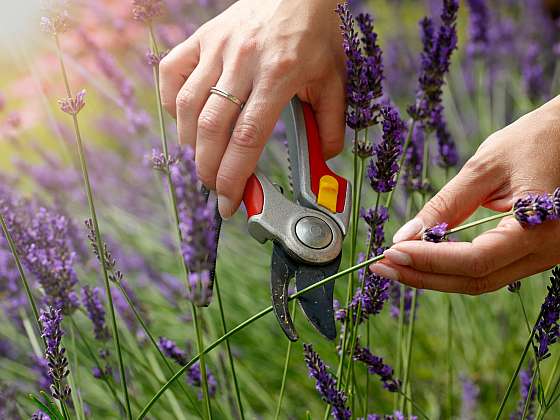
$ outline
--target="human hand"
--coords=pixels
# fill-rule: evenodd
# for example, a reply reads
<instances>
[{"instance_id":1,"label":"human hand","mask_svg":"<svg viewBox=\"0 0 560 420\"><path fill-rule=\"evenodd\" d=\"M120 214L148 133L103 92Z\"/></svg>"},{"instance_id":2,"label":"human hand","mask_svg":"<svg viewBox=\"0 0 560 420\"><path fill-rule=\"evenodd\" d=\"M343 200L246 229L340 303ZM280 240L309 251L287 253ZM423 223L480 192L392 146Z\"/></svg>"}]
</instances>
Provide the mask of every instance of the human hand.
<instances>
[{"instance_id":1,"label":"human hand","mask_svg":"<svg viewBox=\"0 0 560 420\"><path fill-rule=\"evenodd\" d=\"M560 184L560 95L551 101L489 137L455 177L410 221L397 232L393 239L395 245L385 252L385 261L371 266L372 272L417 288L472 294L479 294L496 290L515 281L550 268L560 262L560 223L556 221L525 230L513 217L504 218L495 229L487 231L470 242L451 242L433 243L417 240L424 229L446 221L451 229L467 219L480 205L499 212L510 210L516 199L530 193L552 193Z\"/></svg>"},{"instance_id":2,"label":"human hand","mask_svg":"<svg viewBox=\"0 0 560 420\"><path fill-rule=\"evenodd\" d=\"M316 114L325 157L330 158L342 150L344 138L345 86L345 61L338 18L335 12L336 0L308 0L304 2L293 0L240 0L224 12L204 25L188 39L173 49L161 62L160 69L162 101L166 110L176 118L180 143L190 145L194 149L198 176L207 187L217 191L220 214L226 219L235 212L241 201L246 181L255 169L259 156L283 109L294 95L311 104ZM212 86L216 86L247 103L243 109L227 99L209 92Z\"/></svg>"}]
</instances>

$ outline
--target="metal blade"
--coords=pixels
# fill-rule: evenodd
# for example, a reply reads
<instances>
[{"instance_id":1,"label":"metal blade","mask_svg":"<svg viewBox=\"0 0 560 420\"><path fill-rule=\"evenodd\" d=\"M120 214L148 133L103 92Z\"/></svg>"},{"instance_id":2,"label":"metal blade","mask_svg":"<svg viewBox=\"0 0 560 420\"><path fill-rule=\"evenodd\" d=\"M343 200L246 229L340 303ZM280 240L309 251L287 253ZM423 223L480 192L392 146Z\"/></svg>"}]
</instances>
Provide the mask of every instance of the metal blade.
<instances>
[{"instance_id":1,"label":"metal blade","mask_svg":"<svg viewBox=\"0 0 560 420\"><path fill-rule=\"evenodd\" d=\"M301 306L308 319L311 323L322 335L331 340L336 339L336 328L334 316L333 302L334 284L333 280L304 294L298 298ZM341 254L335 260L327 265L323 266L300 265L296 274L296 289L300 291L328 277L337 273L341 262Z\"/></svg>"},{"instance_id":2,"label":"metal blade","mask_svg":"<svg viewBox=\"0 0 560 420\"><path fill-rule=\"evenodd\" d=\"M271 292L273 309L278 321L286 336L292 341L297 341L299 337L294 326L289 312L288 303L288 299L289 295L288 290L289 282L294 276L298 267L293 261L285 252L280 245L275 243L273 247L271 266Z\"/></svg>"}]
</instances>

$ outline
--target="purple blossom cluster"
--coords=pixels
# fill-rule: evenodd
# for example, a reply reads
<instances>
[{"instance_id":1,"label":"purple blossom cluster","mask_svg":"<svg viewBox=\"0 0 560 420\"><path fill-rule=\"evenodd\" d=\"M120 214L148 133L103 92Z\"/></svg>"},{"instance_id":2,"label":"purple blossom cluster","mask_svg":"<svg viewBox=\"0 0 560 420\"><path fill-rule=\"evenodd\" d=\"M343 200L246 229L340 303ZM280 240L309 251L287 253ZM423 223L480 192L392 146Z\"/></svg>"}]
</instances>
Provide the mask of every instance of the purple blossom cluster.
<instances>
[{"instance_id":1,"label":"purple blossom cluster","mask_svg":"<svg viewBox=\"0 0 560 420\"><path fill-rule=\"evenodd\" d=\"M534 345L538 359L543 360L547 358L551 355L549 349L551 345L557 342L560 336L560 268L557 267L552 270L552 275L550 279L550 284L547 288L548 292L542 305L540 316L535 326Z\"/></svg>"},{"instance_id":2,"label":"purple blossom cluster","mask_svg":"<svg viewBox=\"0 0 560 420\"><path fill-rule=\"evenodd\" d=\"M489 13L487 0L468 0L467 3L470 10L470 15L469 30L470 34L467 46L467 54L471 57L483 57L488 53L489 45Z\"/></svg>"},{"instance_id":3,"label":"purple blossom cluster","mask_svg":"<svg viewBox=\"0 0 560 420\"><path fill-rule=\"evenodd\" d=\"M199 306L209 306L212 296L213 276L216 260L217 236L216 210L214 205L208 200L197 177L193 151L189 148L182 148L174 159L175 163L170 166L170 176L175 190L180 227L182 237L181 250L185 263L189 270L187 290L187 298Z\"/></svg>"},{"instance_id":4,"label":"purple blossom cluster","mask_svg":"<svg viewBox=\"0 0 560 420\"><path fill-rule=\"evenodd\" d=\"M109 331L106 325L105 318L106 313L100 298L101 294L100 289L96 287L92 288L87 285L82 288L82 302L93 325L95 340L105 341L109 339L110 335Z\"/></svg>"},{"instance_id":5,"label":"purple blossom cluster","mask_svg":"<svg viewBox=\"0 0 560 420\"><path fill-rule=\"evenodd\" d=\"M375 355L367 348L361 346L357 341L354 353L354 360L358 361L367 366L369 374L378 376L383 383L384 388L391 392L397 392L400 387L400 381L394 378L394 372L392 367L384 363L383 358Z\"/></svg>"},{"instance_id":6,"label":"purple blossom cluster","mask_svg":"<svg viewBox=\"0 0 560 420\"><path fill-rule=\"evenodd\" d=\"M535 419L535 400L537 393L537 386L532 386L533 372L533 367L530 361L528 368L523 370L519 374L519 385L520 399L519 399L516 411L510 415L510 420Z\"/></svg>"},{"instance_id":7,"label":"purple blossom cluster","mask_svg":"<svg viewBox=\"0 0 560 420\"><path fill-rule=\"evenodd\" d=\"M480 395L480 389L472 379L465 375L461 375L460 380L462 387L462 394L460 414L460 419L465 420L475 420L477 417L478 400Z\"/></svg>"},{"instance_id":8,"label":"purple blossom cluster","mask_svg":"<svg viewBox=\"0 0 560 420\"><path fill-rule=\"evenodd\" d=\"M162 15L164 11L164 4L163 0L133 0L132 5L132 10L133 18L138 21L146 23L150 23L153 19Z\"/></svg>"},{"instance_id":9,"label":"purple blossom cluster","mask_svg":"<svg viewBox=\"0 0 560 420\"><path fill-rule=\"evenodd\" d=\"M560 207L558 204L560 200L560 188L557 188L553 194L530 194L517 200L514 205L514 216L523 226L530 227L538 225L550 220L558 220L560 217Z\"/></svg>"},{"instance_id":10,"label":"purple blossom cluster","mask_svg":"<svg viewBox=\"0 0 560 420\"><path fill-rule=\"evenodd\" d=\"M381 108L380 114L382 118L382 126L383 134L379 142L375 147L375 162L372 158L367 169L367 176L374 191L382 193L391 191L396 187L396 175L399 170L399 166L398 161L403 151L403 145L406 128L406 124L401 118L399 112L389 104Z\"/></svg>"},{"instance_id":11,"label":"purple blossom cluster","mask_svg":"<svg viewBox=\"0 0 560 420\"><path fill-rule=\"evenodd\" d=\"M406 324L408 324L410 320L410 316L412 305L414 289L407 286L402 286L398 283L392 282L389 290L391 306L390 313L394 319L398 319L400 316L400 311L402 290L404 290L403 303L403 311L404 309L403 322ZM418 305L418 299L416 302L416 308ZM418 289L418 293L422 292Z\"/></svg>"},{"instance_id":12,"label":"purple blossom cluster","mask_svg":"<svg viewBox=\"0 0 560 420\"><path fill-rule=\"evenodd\" d=\"M61 342L64 334L61 327L62 319L62 311L49 306L47 309L42 311L39 320L42 326L42 336L45 342L46 347L45 352L45 358L48 363L48 373L50 380L50 390L53 398L64 402L70 395L70 387L64 382L69 373L68 366L68 361L66 355L66 351Z\"/></svg>"},{"instance_id":13,"label":"purple blossom cluster","mask_svg":"<svg viewBox=\"0 0 560 420\"><path fill-rule=\"evenodd\" d=\"M422 240L435 243L438 243L446 240L448 225L447 223L440 223L436 225L426 229L425 230L422 235Z\"/></svg>"},{"instance_id":14,"label":"purple blossom cluster","mask_svg":"<svg viewBox=\"0 0 560 420\"><path fill-rule=\"evenodd\" d=\"M371 243L370 254L368 257L380 255L385 251L383 244L385 240L384 226L389 218L389 212L387 208L383 206L378 206L377 209L373 208L368 209L360 208L360 215L368 226L368 233L367 242Z\"/></svg>"},{"instance_id":15,"label":"purple blossom cluster","mask_svg":"<svg viewBox=\"0 0 560 420\"><path fill-rule=\"evenodd\" d=\"M362 32L361 40L354 26L354 20L347 3L340 3L336 10L341 20L341 27L343 38L343 45L346 56L347 80L346 97L349 108L346 118L347 124L351 129L360 130L370 126L377 122L380 105L376 100L383 95L382 87L383 73L382 52L377 42L377 35L373 29L373 21L371 16L367 14L360 14L356 20Z\"/></svg>"},{"instance_id":16,"label":"purple blossom cluster","mask_svg":"<svg viewBox=\"0 0 560 420\"><path fill-rule=\"evenodd\" d=\"M308 375L316 380L316 389L327 404L331 405L333 417L338 420L345 420L350 419L352 414L350 410L346 405L347 397L343 391L337 389L337 381L329 371L327 366L313 349L312 345L308 344L304 344L304 356L305 362L308 368Z\"/></svg>"},{"instance_id":17,"label":"purple blossom cluster","mask_svg":"<svg viewBox=\"0 0 560 420\"><path fill-rule=\"evenodd\" d=\"M77 93L75 97L70 97L58 100L58 103L61 110L62 111L70 115L76 116L85 106L85 101L86 91L87 90L83 89Z\"/></svg>"},{"instance_id":18,"label":"purple blossom cluster","mask_svg":"<svg viewBox=\"0 0 560 420\"><path fill-rule=\"evenodd\" d=\"M427 180L423 179L423 163L424 145L426 140L425 129L421 124L415 124L413 130L410 144L405 153L405 159L403 171L403 183L407 192L417 191L420 192L426 192L430 190L430 186Z\"/></svg>"},{"instance_id":19,"label":"purple blossom cluster","mask_svg":"<svg viewBox=\"0 0 560 420\"><path fill-rule=\"evenodd\" d=\"M186 353L178 347L176 343L173 341L164 337L159 337L159 344L160 348L165 355L179 365L184 366L188 363ZM197 361L187 369L187 381L191 386L201 388L203 384L201 380L202 376L199 362ZM217 383L216 379L206 365L206 372L209 396L211 397L215 396L217 389ZM198 399L202 399L202 392L199 391Z\"/></svg>"}]
</instances>

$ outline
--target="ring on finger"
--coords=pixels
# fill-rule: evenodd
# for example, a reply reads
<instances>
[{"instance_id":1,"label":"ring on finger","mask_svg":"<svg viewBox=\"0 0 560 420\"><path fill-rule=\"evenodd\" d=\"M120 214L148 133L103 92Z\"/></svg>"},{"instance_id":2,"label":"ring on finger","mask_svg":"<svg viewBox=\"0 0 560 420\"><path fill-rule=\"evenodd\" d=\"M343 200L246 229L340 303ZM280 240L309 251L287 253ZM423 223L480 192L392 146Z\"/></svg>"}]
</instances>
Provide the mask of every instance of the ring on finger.
<instances>
[{"instance_id":1,"label":"ring on finger","mask_svg":"<svg viewBox=\"0 0 560 420\"><path fill-rule=\"evenodd\" d=\"M236 96L230 93L215 86L214 86L210 88L210 93L212 94L216 94L223 97L231 102L232 102L237 105L241 108L241 111L244 107L245 103Z\"/></svg>"}]
</instances>

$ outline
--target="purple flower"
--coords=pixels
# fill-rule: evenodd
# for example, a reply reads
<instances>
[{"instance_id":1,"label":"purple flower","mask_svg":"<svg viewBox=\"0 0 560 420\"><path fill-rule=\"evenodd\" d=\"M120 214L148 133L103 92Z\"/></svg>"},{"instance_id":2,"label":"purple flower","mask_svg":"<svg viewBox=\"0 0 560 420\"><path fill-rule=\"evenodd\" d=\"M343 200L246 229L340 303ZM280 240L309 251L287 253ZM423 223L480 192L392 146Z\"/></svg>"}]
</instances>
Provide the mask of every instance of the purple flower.
<instances>
[{"instance_id":1,"label":"purple flower","mask_svg":"<svg viewBox=\"0 0 560 420\"><path fill-rule=\"evenodd\" d=\"M393 377L393 371L392 367L384 363L381 357L373 355L369 349L365 347L362 347L357 341L354 353L353 360L359 361L366 365L369 373L373 375L377 375L383 383L384 388L391 392L395 392L399 390L400 386L400 381L399 381Z\"/></svg>"},{"instance_id":2,"label":"purple flower","mask_svg":"<svg viewBox=\"0 0 560 420\"><path fill-rule=\"evenodd\" d=\"M406 286L402 286L396 282L391 282L389 291L390 295L391 303L391 307L390 314L394 319L398 319L400 315L401 297L401 288L404 288L403 305L404 312L403 319L404 324L409 324L414 290L411 288ZM418 298L416 302L416 307L418 307ZM418 290L417 293L421 293L421 290Z\"/></svg>"},{"instance_id":3,"label":"purple flower","mask_svg":"<svg viewBox=\"0 0 560 420\"><path fill-rule=\"evenodd\" d=\"M445 81L445 75L449 69L451 55L457 47L457 39L456 22L459 5L457 0L444 0L441 16L441 24L436 35L433 21L429 18L425 18L420 22L423 47L421 55L421 72L418 80L419 86L415 105L409 107L409 113L416 121L426 121L431 129L433 128L428 120L433 109L441 103L442 87Z\"/></svg>"},{"instance_id":4,"label":"purple flower","mask_svg":"<svg viewBox=\"0 0 560 420\"><path fill-rule=\"evenodd\" d=\"M522 74L526 92L530 99L535 101L546 95L546 87L544 83L545 79L544 74L544 70L540 62L540 58L541 46L535 42L531 42L526 49L523 57L522 58Z\"/></svg>"},{"instance_id":5,"label":"purple flower","mask_svg":"<svg viewBox=\"0 0 560 420\"><path fill-rule=\"evenodd\" d=\"M146 58L147 62L149 65L154 67L159 65L161 61L168 53L168 51L164 51L157 54L153 53L152 51L148 51L146 54Z\"/></svg>"},{"instance_id":6,"label":"purple flower","mask_svg":"<svg viewBox=\"0 0 560 420\"><path fill-rule=\"evenodd\" d=\"M353 141L353 153L357 154L360 157L364 159L368 158L372 156L374 151L373 145L365 135L363 138L359 138Z\"/></svg>"},{"instance_id":7,"label":"purple flower","mask_svg":"<svg viewBox=\"0 0 560 420\"><path fill-rule=\"evenodd\" d=\"M346 318L347 314L347 310L341 306L340 302L336 299L334 299L333 304L333 308L335 316L335 320L340 321L344 321Z\"/></svg>"},{"instance_id":8,"label":"purple flower","mask_svg":"<svg viewBox=\"0 0 560 420\"><path fill-rule=\"evenodd\" d=\"M38 410L34 412L31 418L31 420L51 420L50 416L49 416L42 411L40 410Z\"/></svg>"},{"instance_id":9,"label":"purple flower","mask_svg":"<svg viewBox=\"0 0 560 420\"><path fill-rule=\"evenodd\" d=\"M87 90L83 89L78 92L74 98L70 97L58 100L59 108L64 112L71 115L76 115L84 108L85 104L85 99L86 91Z\"/></svg>"},{"instance_id":10,"label":"purple flower","mask_svg":"<svg viewBox=\"0 0 560 420\"><path fill-rule=\"evenodd\" d=\"M191 385L195 387L202 387L201 374L200 365L198 361L188 369L187 374L187 382ZM210 397L214 397L216 393L217 387L217 382L213 374L209 370L208 366L204 366L206 367L206 373L208 389L208 393ZM202 391L199 391L198 396L199 400L203 398Z\"/></svg>"},{"instance_id":11,"label":"purple flower","mask_svg":"<svg viewBox=\"0 0 560 420\"><path fill-rule=\"evenodd\" d=\"M70 387L64 382L69 373L68 366L68 361L65 354L65 349L61 344L63 333L61 328L62 316L62 311L49 306L46 310L41 311L39 320L42 326L42 336L46 345L45 354L45 358L48 362L48 372L51 382L50 390L53 398L63 401L69 397L70 393Z\"/></svg>"},{"instance_id":12,"label":"purple flower","mask_svg":"<svg viewBox=\"0 0 560 420\"><path fill-rule=\"evenodd\" d=\"M535 226L543 223L548 220L553 220L557 218L554 205L554 198L547 194L538 195L530 194L517 200L514 205L514 215L518 222L527 227Z\"/></svg>"},{"instance_id":13,"label":"purple flower","mask_svg":"<svg viewBox=\"0 0 560 420\"><path fill-rule=\"evenodd\" d=\"M319 393L325 402L332 406L332 414L334 418L338 420L342 419L345 420L351 417L351 411L346 406L346 402L347 398L343 391L337 389L337 384L336 380L329 372L328 367L321 359L310 344L304 344L304 357L308 370L309 376L316 380L316 389Z\"/></svg>"},{"instance_id":14,"label":"purple flower","mask_svg":"<svg viewBox=\"0 0 560 420\"><path fill-rule=\"evenodd\" d=\"M489 37L488 33L489 29L489 12L487 2L487 0L468 0L467 3L470 10L470 26L469 24L470 35L469 42L467 46L467 54L472 57L477 56L484 57L488 51L489 45Z\"/></svg>"},{"instance_id":15,"label":"purple flower","mask_svg":"<svg viewBox=\"0 0 560 420\"><path fill-rule=\"evenodd\" d=\"M110 335L105 322L105 317L106 313L100 298L101 292L99 288L95 287L92 289L87 285L82 288L82 299L84 307L85 307L89 317L93 324L95 337L97 340L104 341L108 339Z\"/></svg>"},{"instance_id":16,"label":"purple flower","mask_svg":"<svg viewBox=\"0 0 560 420\"><path fill-rule=\"evenodd\" d=\"M431 242L436 243L442 242L442 241L446 240L448 225L447 223L441 223L429 228L428 228L423 232L422 236L422 240Z\"/></svg>"},{"instance_id":17,"label":"purple flower","mask_svg":"<svg viewBox=\"0 0 560 420\"><path fill-rule=\"evenodd\" d=\"M205 306L209 305L212 295L213 275L216 257L217 237L217 231L215 207L208 199L202 190L202 186L197 177L193 151L189 147L179 150L175 163L169 167L172 182L175 189L181 234L182 238L181 245L181 250L185 263L189 270L187 289L187 298L199 306Z\"/></svg>"},{"instance_id":18,"label":"purple flower","mask_svg":"<svg viewBox=\"0 0 560 420\"><path fill-rule=\"evenodd\" d=\"M460 420L475 420L477 417L476 413L478 405L478 399L480 394L480 390L478 386L468 377L464 375L461 375L460 380L462 384L462 396L460 416Z\"/></svg>"},{"instance_id":19,"label":"purple flower","mask_svg":"<svg viewBox=\"0 0 560 420\"><path fill-rule=\"evenodd\" d=\"M372 18L368 15L359 15L358 24L363 32L363 36L361 40L364 45L363 51L358 34L354 28L354 20L346 2L338 5L336 10L341 20L341 28L343 36L343 45L347 59L346 63L347 71L347 85L346 89L347 103L350 108L346 118L348 126L356 131L377 123L377 117L380 106L376 101L382 94L382 87L383 71L381 51L377 43L377 35L373 30Z\"/></svg>"},{"instance_id":20,"label":"purple flower","mask_svg":"<svg viewBox=\"0 0 560 420\"><path fill-rule=\"evenodd\" d=\"M377 211L373 208L366 210L363 207L360 211L360 215L368 225L368 243L371 242L371 252L368 258L382 254L385 250L383 246L385 238L384 229L384 225L389 218L389 214L388 209L382 206L378 206Z\"/></svg>"},{"instance_id":21,"label":"purple flower","mask_svg":"<svg viewBox=\"0 0 560 420\"><path fill-rule=\"evenodd\" d=\"M541 307L541 313L536 325L536 331L534 337L534 346L539 360L544 360L550 356L549 346L557 342L560 335L560 326L559 322L560 316L560 268L556 267L552 271L551 283L548 287L548 292Z\"/></svg>"},{"instance_id":22,"label":"purple flower","mask_svg":"<svg viewBox=\"0 0 560 420\"><path fill-rule=\"evenodd\" d=\"M526 419L533 420L535 417L535 402L537 387L535 386L531 387L533 375L533 371L532 362L529 362L528 368L523 370L519 373L519 383L520 399L516 411L510 415L510 420L517 420ZM528 393L531 388L531 394ZM527 405L527 411L524 410Z\"/></svg>"},{"instance_id":23,"label":"purple flower","mask_svg":"<svg viewBox=\"0 0 560 420\"><path fill-rule=\"evenodd\" d=\"M44 15L41 18L40 23L41 29L45 32L54 36L66 32L69 28L70 24L70 20L67 9L68 5L68 0L43 0L41 6L42 11Z\"/></svg>"},{"instance_id":24,"label":"purple flower","mask_svg":"<svg viewBox=\"0 0 560 420\"><path fill-rule=\"evenodd\" d=\"M403 172L403 184L408 192L417 191L428 191L430 187L426 180L423 179L423 157L425 137L425 130L422 124L415 124L410 144L406 151Z\"/></svg>"},{"instance_id":25,"label":"purple flower","mask_svg":"<svg viewBox=\"0 0 560 420\"><path fill-rule=\"evenodd\" d=\"M134 19L146 23L150 23L153 19L162 15L163 13L164 5L162 0L133 0L132 14Z\"/></svg>"},{"instance_id":26,"label":"purple flower","mask_svg":"<svg viewBox=\"0 0 560 420\"><path fill-rule=\"evenodd\" d=\"M367 176L374 191L379 192L388 192L394 189L396 185L396 175L399 169L398 160L402 153L402 149L404 140L404 133L406 129L406 124L401 119L398 111L388 104L381 109L383 135L375 148L376 161L371 160L367 169Z\"/></svg>"},{"instance_id":27,"label":"purple flower","mask_svg":"<svg viewBox=\"0 0 560 420\"><path fill-rule=\"evenodd\" d=\"M512 293L515 293L519 291L521 287L521 281L515 281L507 286L507 290Z\"/></svg>"},{"instance_id":28,"label":"purple flower","mask_svg":"<svg viewBox=\"0 0 560 420\"><path fill-rule=\"evenodd\" d=\"M73 267L76 256L70 235L71 221L65 216L42 207L37 210L29 209L32 213L29 220L19 220L27 227L14 237L19 252L26 267L38 280L44 292L44 301L47 305L61 308L66 313L70 313L79 306L78 297L73 289L77 282L77 276Z\"/></svg>"},{"instance_id":29,"label":"purple flower","mask_svg":"<svg viewBox=\"0 0 560 420\"><path fill-rule=\"evenodd\" d=\"M552 197L553 201L553 207L556 218L560 218L560 187L558 187L554 192Z\"/></svg>"},{"instance_id":30,"label":"purple flower","mask_svg":"<svg viewBox=\"0 0 560 420\"><path fill-rule=\"evenodd\" d=\"M160 336L158 341L160 348L165 355L169 358L175 361L178 365L183 366L187 364L186 353L180 349L175 342L169 339Z\"/></svg>"},{"instance_id":31,"label":"purple flower","mask_svg":"<svg viewBox=\"0 0 560 420\"><path fill-rule=\"evenodd\" d=\"M458 161L458 154L455 142L451 136L447 128L447 124L443 112L444 110L442 105L438 105L432 110L430 119L431 123L435 130L438 147L438 152L439 156L438 163L442 168L449 168L457 165Z\"/></svg>"}]
</instances>

